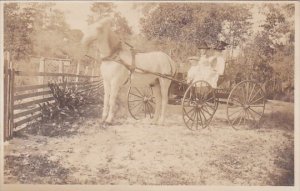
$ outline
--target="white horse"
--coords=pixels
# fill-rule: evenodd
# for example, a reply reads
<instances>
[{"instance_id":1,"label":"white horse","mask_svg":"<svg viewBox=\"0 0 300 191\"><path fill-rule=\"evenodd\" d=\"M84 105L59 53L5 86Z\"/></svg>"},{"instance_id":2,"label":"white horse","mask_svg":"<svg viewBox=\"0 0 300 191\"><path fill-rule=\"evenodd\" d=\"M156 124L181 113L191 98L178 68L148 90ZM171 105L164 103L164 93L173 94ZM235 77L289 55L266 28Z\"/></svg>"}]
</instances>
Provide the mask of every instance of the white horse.
<instances>
[{"instance_id":1,"label":"white horse","mask_svg":"<svg viewBox=\"0 0 300 191\"><path fill-rule=\"evenodd\" d=\"M101 65L101 74L103 79L104 89L104 103L102 117L103 124L111 124L114 116L114 111L117 94L121 86L126 83L130 75L130 70L120 63L120 62L109 58L116 57L126 64L132 66L134 61L136 67L138 67L148 71L168 75L174 75L176 69L175 64L169 56L163 52L159 52L137 53L133 61L132 53L130 50L126 50L123 46L117 35L112 30L112 18L105 17L92 25L90 25L88 30L84 35L82 42L85 46L89 46L94 41L100 52L100 56L102 60ZM156 102L155 112L153 120L153 124L164 124L165 114L168 98L168 92L171 81L151 74L146 74L136 70L131 74L131 82L133 86L152 86L154 95Z\"/></svg>"}]
</instances>

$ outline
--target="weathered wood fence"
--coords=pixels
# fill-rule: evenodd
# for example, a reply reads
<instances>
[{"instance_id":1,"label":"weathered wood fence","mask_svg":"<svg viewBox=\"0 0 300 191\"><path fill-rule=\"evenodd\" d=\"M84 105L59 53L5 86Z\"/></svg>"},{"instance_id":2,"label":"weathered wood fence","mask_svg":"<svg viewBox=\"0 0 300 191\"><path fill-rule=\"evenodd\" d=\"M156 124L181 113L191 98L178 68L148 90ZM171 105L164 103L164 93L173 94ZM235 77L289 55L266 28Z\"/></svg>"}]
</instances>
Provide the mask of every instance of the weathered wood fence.
<instances>
[{"instance_id":1,"label":"weathered wood fence","mask_svg":"<svg viewBox=\"0 0 300 191\"><path fill-rule=\"evenodd\" d=\"M57 84L61 86L65 85L69 86L73 85L78 88L79 94L88 91L91 93L101 90L103 86L100 76L87 75L87 68L85 68L84 75L80 75L80 63L77 64L76 70L76 74L68 73L64 73L64 64L60 65L59 69L59 73L44 72L45 64L45 59L55 59L58 61L72 61L69 59L47 58L40 58L39 72L33 72L19 71L15 70L9 56L9 53L6 53L4 63L4 125L3 123L4 131L4 140L7 140L13 137L13 133L25 127L25 125L31 122L36 122L40 120L42 115L41 113L41 109L38 104L54 101L55 99L52 95L47 83L49 83L44 81L44 77L55 77L61 81ZM17 86L15 82L17 77L23 77L21 76L33 77L37 77L38 85L33 85ZM92 68L92 75L94 70Z\"/></svg>"}]
</instances>

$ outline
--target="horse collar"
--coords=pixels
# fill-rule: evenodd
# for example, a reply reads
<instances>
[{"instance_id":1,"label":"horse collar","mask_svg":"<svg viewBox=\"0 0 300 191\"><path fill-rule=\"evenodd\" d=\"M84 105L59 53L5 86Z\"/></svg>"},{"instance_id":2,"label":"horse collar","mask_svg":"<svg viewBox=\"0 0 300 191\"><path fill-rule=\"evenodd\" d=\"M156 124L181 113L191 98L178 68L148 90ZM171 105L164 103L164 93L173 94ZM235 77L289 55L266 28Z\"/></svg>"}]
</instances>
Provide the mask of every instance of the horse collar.
<instances>
[{"instance_id":1,"label":"horse collar","mask_svg":"<svg viewBox=\"0 0 300 191\"><path fill-rule=\"evenodd\" d=\"M135 67L135 58L136 52L134 48L131 48L130 50L132 58L132 64L130 65L125 62L120 56L120 51L122 50L119 50L115 52L109 56L102 58L102 61L114 61L119 63L126 67L132 74L134 72L136 68Z\"/></svg>"}]
</instances>

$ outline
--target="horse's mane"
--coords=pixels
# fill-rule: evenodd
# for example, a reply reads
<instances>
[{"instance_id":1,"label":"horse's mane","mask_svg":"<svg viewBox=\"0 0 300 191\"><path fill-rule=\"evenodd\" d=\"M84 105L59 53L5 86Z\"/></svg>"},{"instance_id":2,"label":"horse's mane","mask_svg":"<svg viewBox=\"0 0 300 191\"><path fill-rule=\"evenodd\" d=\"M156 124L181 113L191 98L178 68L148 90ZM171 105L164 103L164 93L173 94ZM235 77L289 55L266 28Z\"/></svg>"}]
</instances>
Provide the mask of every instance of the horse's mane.
<instances>
[{"instance_id":1,"label":"horse's mane","mask_svg":"<svg viewBox=\"0 0 300 191\"><path fill-rule=\"evenodd\" d=\"M111 55L118 51L122 49L122 45L121 41L119 37L114 31L110 31L108 34L108 42L107 40L110 49L110 53Z\"/></svg>"}]
</instances>

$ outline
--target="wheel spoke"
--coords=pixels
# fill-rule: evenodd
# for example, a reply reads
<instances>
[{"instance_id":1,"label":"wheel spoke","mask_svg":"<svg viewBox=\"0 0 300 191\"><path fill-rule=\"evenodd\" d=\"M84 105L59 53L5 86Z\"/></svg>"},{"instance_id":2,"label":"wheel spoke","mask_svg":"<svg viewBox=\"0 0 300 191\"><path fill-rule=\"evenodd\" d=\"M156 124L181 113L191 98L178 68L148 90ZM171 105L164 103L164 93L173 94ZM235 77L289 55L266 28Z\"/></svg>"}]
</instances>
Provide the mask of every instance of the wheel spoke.
<instances>
[{"instance_id":1,"label":"wheel spoke","mask_svg":"<svg viewBox=\"0 0 300 191\"><path fill-rule=\"evenodd\" d=\"M196 106L190 105L184 105L184 107L194 107Z\"/></svg>"},{"instance_id":2,"label":"wheel spoke","mask_svg":"<svg viewBox=\"0 0 300 191\"><path fill-rule=\"evenodd\" d=\"M134 102L141 101L143 100L130 100L127 102Z\"/></svg>"},{"instance_id":3,"label":"wheel spoke","mask_svg":"<svg viewBox=\"0 0 300 191\"><path fill-rule=\"evenodd\" d=\"M193 119L195 115L195 112L190 116L187 115L188 119L186 122L187 123L190 121L192 121L191 127L192 129L193 123Z\"/></svg>"},{"instance_id":4,"label":"wheel spoke","mask_svg":"<svg viewBox=\"0 0 300 191\"><path fill-rule=\"evenodd\" d=\"M151 109L151 113L154 114L155 112L155 107L154 109L153 105L149 104L149 106Z\"/></svg>"},{"instance_id":5,"label":"wheel spoke","mask_svg":"<svg viewBox=\"0 0 300 191\"><path fill-rule=\"evenodd\" d=\"M190 118L191 118L192 114L191 116L189 115L193 110L194 112L194 108L193 108L189 111L187 112L184 107L184 112L187 117Z\"/></svg>"},{"instance_id":6,"label":"wheel spoke","mask_svg":"<svg viewBox=\"0 0 300 191\"><path fill-rule=\"evenodd\" d=\"M242 105L241 101L233 97L230 98L233 100L232 102L234 105L234 102L233 103L234 99L237 103L235 103L237 105L243 106Z\"/></svg>"},{"instance_id":7,"label":"wheel spoke","mask_svg":"<svg viewBox=\"0 0 300 191\"><path fill-rule=\"evenodd\" d=\"M246 100L244 101L248 102L249 88L249 84L251 83L247 82L246 83Z\"/></svg>"},{"instance_id":8,"label":"wheel spoke","mask_svg":"<svg viewBox=\"0 0 300 191\"><path fill-rule=\"evenodd\" d=\"M251 107L264 107L264 105L248 105Z\"/></svg>"},{"instance_id":9,"label":"wheel spoke","mask_svg":"<svg viewBox=\"0 0 300 191\"><path fill-rule=\"evenodd\" d=\"M211 97L206 100L205 101L205 102L209 102L210 100L214 100L216 98L212 96L213 97Z\"/></svg>"},{"instance_id":10,"label":"wheel spoke","mask_svg":"<svg viewBox=\"0 0 300 191\"><path fill-rule=\"evenodd\" d=\"M239 108L243 106L240 105L236 105L232 106L226 106L229 108Z\"/></svg>"},{"instance_id":11,"label":"wheel spoke","mask_svg":"<svg viewBox=\"0 0 300 191\"><path fill-rule=\"evenodd\" d=\"M131 92L129 93L132 95L140 98L144 98L143 97L135 94Z\"/></svg>"},{"instance_id":12,"label":"wheel spoke","mask_svg":"<svg viewBox=\"0 0 300 191\"><path fill-rule=\"evenodd\" d=\"M205 115L202 110L199 110L199 113L201 117L201 113L204 118L206 122L207 120L207 119Z\"/></svg>"},{"instance_id":13,"label":"wheel spoke","mask_svg":"<svg viewBox=\"0 0 300 191\"><path fill-rule=\"evenodd\" d=\"M199 114L198 112L201 122L202 128L205 128L206 126L206 122L205 124L206 120L206 117L204 117L206 116L202 117L201 112L201 110L199 110Z\"/></svg>"},{"instance_id":14,"label":"wheel spoke","mask_svg":"<svg viewBox=\"0 0 300 191\"><path fill-rule=\"evenodd\" d=\"M196 112L196 121L197 119L196 124L196 128L198 131L198 122L199 124L198 119L199 121L198 111L194 111ZM201 123L202 125L202 121L201 119Z\"/></svg>"},{"instance_id":15,"label":"wheel spoke","mask_svg":"<svg viewBox=\"0 0 300 191\"><path fill-rule=\"evenodd\" d=\"M260 91L256 91L256 92L253 97L253 99L252 97L249 101L249 103L252 103L252 100L257 96Z\"/></svg>"},{"instance_id":16,"label":"wheel spoke","mask_svg":"<svg viewBox=\"0 0 300 191\"><path fill-rule=\"evenodd\" d=\"M149 103L147 101L146 106L146 107L149 113L150 118L152 118L152 112L150 106L149 108Z\"/></svg>"},{"instance_id":17,"label":"wheel spoke","mask_svg":"<svg viewBox=\"0 0 300 191\"><path fill-rule=\"evenodd\" d=\"M144 96L144 94L140 92L138 88L135 87L136 91L142 96Z\"/></svg>"},{"instance_id":18,"label":"wheel spoke","mask_svg":"<svg viewBox=\"0 0 300 191\"><path fill-rule=\"evenodd\" d=\"M243 114L244 112L243 119L243 124L246 125L246 113L244 109L244 111Z\"/></svg>"},{"instance_id":19,"label":"wheel spoke","mask_svg":"<svg viewBox=\"0 0 300 191\"><path fill-rule=\"evenodd\" d=\"M254 82L254 85L251 90L251 92L249 96L248 102L250 102L251 97L256 85Z\"/></svg>"},{"instance_id":20,"label":"wheel spoke","mask_svg":"<svg viewBox=\"0 0 300 191\"><path fill-rule=\"evenodd\" d=\"M239 110L234 112L227 116L229 116L230 117L237 113L242 111L243 109L243 108Z\"/></svg>"},{"instance_id":21,"label":"wheel spoke","mask_svg":"<svg viewBox=\"0 0 300 191\"><path fill-rule=\"evenodd\" d=\"M148 101L154 104L156 103L153 101L153 98Z\"/></svg>"},{"instance_id":22,"label":"wheel spoke","mask_svg":"<svg viewBox=\"0 0 300 191\"><path fill-rule=\"evenodd\" d=\"M210 105L206 102L204 104L213 110L214 113L215 109L215 108Z\"/></svg>"},{"instance_id":23,"label":"wheel spoke","mask_svg":"<svg viewBox=\"0 0 300 191\"><path fill-rule=\"evenodd\" d=\"M249 113L251 117L255 122L256 120L256 118L255 117L250 110L247 110Z\"/></svg>"},{"instance_id":24,"label":"wheel spoke","mask_svg":"<svg viewBox=\"0 0 300 191\"><path fill-rule=\"evenodd\" d=\"M201 97L201 88L197 87L195 89L195 93L197 98L200 97ZM198 97L198 95L199 95L199 96Z\"/></svg>"},{"instance_id":25,"label":"wheel spoke","mask_svg":"<svg viewBox=\"0 0 300 191\"><path fill-rule=\"evenodd\" d=\"M240 114L238 117L233 120L232 125L235 125L233 124L237 121L236 120L240 118Z\"/></svg>"},{"instance_id":26,"label":"wheel spoke","mask_svg":"<svg viewBox=\"0 0 300 191\"><path fill-rule=\"evenodd\" d=\"M253 103L254 103L262 99L264 99L264 96L263 96L259 98L254 101L251 101L250 104Z\"/></svg>"},{"instance_id":27,"label":"wheel spoke","mask_svg":"<svg viewBox=\"0 0 300 191\"><path fill-rule=\"evenodd\" d=\"M244 84L241 88L241 91L243 95L243 99L242 99L245 104L246 101L246 96L244 90L243 86L244 88Z\"/></svg>"},{"instance_id":28,"label":"wheel spoke","mask_svg":"<svg viewBox=\"0 0 300 191\"><path fill-rule=\"evenodd\" d=\"M140 112L138 114L143 111L143 108L144 104L143 104L144 103L140 104L140 106L138 110L136 110Z\"/></svg>"},{"instance_id":29,"label":"wheel spoke","mask_svg":"<svg viewBox=\"0 0 300 191\"><path fill-rule=\"evenodd\" d=\"M204 113L200 110L199 109L199 114L201 118L202 122L202 127L205 128L208 124L209 122L206 117ZM204 121L203 123L202 117L203 115ZM212 116L210 116L210 121L212 118Z\"/></svg>"},{"instance_id":30,"label":"wheel spoke","mask_svg":"<svg viewBox=\"0 0 300 191\"><path fill-rule=\"evenodd\" d=\"M244 110L242 111L240 116L241 116L239 121L238 124L239 126L243 118L242 115L243 117Z\"/></svg>"},{"instance_id":31,"label":"wheel spoke","mask_svg":"<svg viewBox=\"0 0 300 191\"><path fill-rule=\"evenodd\" d=\"M136 108L137 106L142 104L142 102L141 102L137 104L130 108L132 109L132 110Z\"/></svg>"},{"instance_id":32,"label":"wheel spoke","mask_svg":"<svg viewBox=\"0 0 300 191\"><path fill-rule=\"evenodd\" d=\"M193 116L193 118L192 127L194 125L197 113L196 109Z\"/></svg>"},{"instance_id":33,"label":"wheel spoke","mask_svg":"<svg viewBox=\"0 0 300 191\"><path fill-rule=\"evenodd\" d=\"M213 113L210 113L208 109L207 110L205 105L203 108L202 106L203 111L204 111L209 114L209 116L213 115ZM204 110L204 108L205 108L205 109Z\"/></svg>"},{"instance_id":34,"label":"wheel spoke","mask_svg":"<svg viewBox=\"0 0 300 191\"><path fill-rule=\"evenodd\" d=\"M259 113L251 108L249 108L249 109L261 117L262 117L262 114Z\"/></svg>"}]
</instances>

